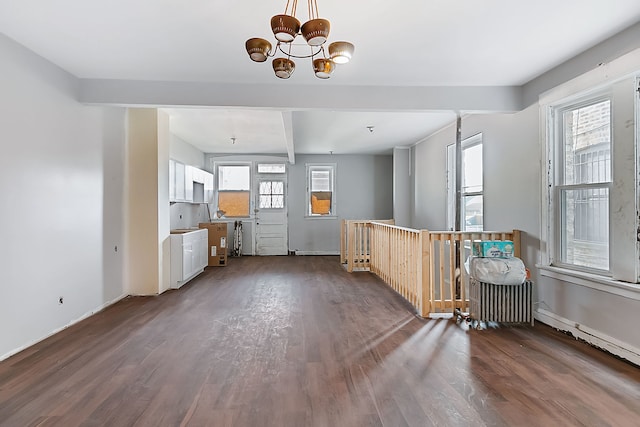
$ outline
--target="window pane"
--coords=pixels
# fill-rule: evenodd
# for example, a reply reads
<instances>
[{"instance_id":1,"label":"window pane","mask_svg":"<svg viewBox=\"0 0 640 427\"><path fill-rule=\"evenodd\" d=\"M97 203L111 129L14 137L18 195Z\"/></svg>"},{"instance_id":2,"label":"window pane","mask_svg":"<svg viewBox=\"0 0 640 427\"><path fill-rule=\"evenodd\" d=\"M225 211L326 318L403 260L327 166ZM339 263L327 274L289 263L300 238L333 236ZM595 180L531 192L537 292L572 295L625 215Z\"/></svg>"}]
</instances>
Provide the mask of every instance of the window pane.
<instances>
[{"instance_id":1,"label":"window pane","mask_svg":"<svg viewBox=\"0 0 640 427\"><path fill-rule=\"evenodd\" d=\"M564 184L569 185L593 183L611 182L610 143L611 139L610 116L610 101L606 100L594 104L566 111L563 114L564 156Z\"/></svg>"},{"instance_id":2,"label":"window pane","mask_svg":"<svg viewBox=\"0 0 640 427\"><path fill-rule=\"evenodd\" d=\"M464 196L462 202L462 210L461 215L464 220L463 231L483 231L483 196L475 196Z\"/></svg>"},{"instance_id":3,"label":"window pane","mask_svg":"<svg viewBox=\"0 0 640 427\"><path fill-rule=\"evenodd\" d=\"M561 190L562 216L561 245L561 258L564 263L599 269L608 270L609 244L609 192L607 188Z\"/></svg>"},{"instance_id":4,"label":"window pane","mask_svg":"<svg viewBox=\"0 0 640 427\"><path fill-rule=\"evenodd\" d=\"M463 183L462 188L462 193L477 192L482 192L482 144L478 144L463 150L462 155L463 170L462 179Z\"/></svg>"},{"instance_id":5,"label":"window pane","mask_svg":"<svg viewBox=\"0 0 640 427\"><path fill-rule=\"evenodd\" d=\"M282 174L286 172L286 168L285 164L258 164L258 173L275 173Z\"/></svg>"},{"instance_id":6,"label":"window pane","mask_svg":"<svg viewBox=\"0 0 640 427\"><path fill-rule=\"evenodd\" d=\"M264 194L271 194L271 182L269 181L261 181L260 184L259 194L263 195Z\"/></svg>"},{"instance_id":7,"label":"window pane","mask_svg":"<svg viewBox=\"0 0 640 427\"><path fill-rule=\"evenodd\" d=\"M331 191L330 175L330 171L326 170L312 170L311 173L311 191Z\"/></svg>"},{"instance_id":8,"label":"window pane","mask_svg":"<svg viewBox=\"0 0 640 427\"><path fill-rule=\"evenodd\" d=\"M259 199L259 206L261 209L274 208L280 209L284 207L284 181L261 181L259 187L260 196Z\"/></svg>"},{"instance_id":9,"label":"window pane","mask_svg":"<svg viewBox=\"0 0 640 427\"><path fill-rule=\"evenodd\" d=\"M311 214L326 215L330 214L331 208L332 192L328 191L315 191L311 193Z\"/></svg>"},{"instance_id":10,"label":"window pane","mask_svg":"<svg viewBox=\"0 0 640 427\"><path fill-rule=\"evenodd\" d=\"M232 166L219 166L218 171L218 190L237 190L250 191L250 167L245 165L234 165Z\"/></svg>"},{"instance_id":11,"label":"window pane","mask_svg":"<svg viewBox=\"0 0 640 427\"><path fill-rule=\"evenodd\" d=\"M224 212L223 216L230 217L249 217L249 211L250 191L225 191L218 193L218 209Z\"/></svg>"},{"instance_id":12,"label":"window pane","mask_svg":"<svg viewBox=\"0 0 640 427\"><path fill-rule=\"evenodd\" d=\"M271 208L271 196L269 195L260 195L259 200L259 205L260 209L264 209Z\"/></svg>"},{"instance_id":13,"label":"window pane","mask_svg":"<svg viewBox=\"0 0 640 427\"><path fill-rule=\"evenodd\" d=\"M280 209L284 208L284 196L282 195L273 195L272 198L272 208L276 209Z\"/></svg>"}]
</instances>

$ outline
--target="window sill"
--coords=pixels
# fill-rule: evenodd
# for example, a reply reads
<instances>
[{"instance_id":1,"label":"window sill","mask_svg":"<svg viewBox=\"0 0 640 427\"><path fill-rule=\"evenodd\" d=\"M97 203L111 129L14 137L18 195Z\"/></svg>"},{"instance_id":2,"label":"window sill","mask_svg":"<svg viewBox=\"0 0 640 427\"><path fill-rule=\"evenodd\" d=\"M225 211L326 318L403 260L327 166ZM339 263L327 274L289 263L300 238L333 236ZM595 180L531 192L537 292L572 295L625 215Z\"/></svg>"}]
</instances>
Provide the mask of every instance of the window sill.
<instances>
[{"instance_id":1,"label":"window sill","mask_svg":"<svg viewBox=\"0 0 640 427\"><path fill-rule=\"evenodd\" d=\"M339 218L335 215L305 215L305 219L321 219L319 220L326 219L335 220Z\"/></svg>"},{"instance_id":2,"label":"window sill","mask_svg":"<svg viewBox=\"0 0 640 427\"><path fill-rule=\"evenodd\" d=\"M640 284L629 283L591 273L567 269L559 267L544 265L535 265L540 271L540 275L543 276L567 282L592 289L635 300L640 300Z\"/></svg>"}]
</instances>

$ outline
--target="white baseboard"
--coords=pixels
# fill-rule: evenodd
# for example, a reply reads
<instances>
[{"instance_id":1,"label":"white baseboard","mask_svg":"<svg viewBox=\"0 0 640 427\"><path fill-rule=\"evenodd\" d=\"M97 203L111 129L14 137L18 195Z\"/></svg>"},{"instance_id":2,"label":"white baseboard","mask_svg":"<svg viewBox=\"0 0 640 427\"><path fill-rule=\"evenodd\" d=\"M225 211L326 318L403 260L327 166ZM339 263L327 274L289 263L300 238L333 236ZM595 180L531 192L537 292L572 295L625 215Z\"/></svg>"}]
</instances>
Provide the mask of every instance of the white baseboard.
<instances>
[{"instance_id":1,"label":"white baseboard","mask_svg":"<svg viewBox=\"0 0 640 427\"><path fill-rule=\"evenodd\" d=\"M298 256L314 256L329 255L333 256L334 255L339 256L341 252L337 251L304 251L296 250L295 253Z\"/></svg>"},{"instance_id":2,"label":"white baseboard","mask_svg":"<svg viewBox=\"0 0 640 427\"><path fill-rule=\"evenodd\" d=\"M554 328L571 333L575 337L581 339L594 346L600 348L632 363L640 366L640 349L634 347L615 338L609 336L601 332L562 317L552 312L542 309L538 309L534 314L535 319Z\"/></svg>"},{"instance_id":3,"label":"white baseboard","mask_svg":"<svg viewBox=\"0 0 640 427\"><path fill-rule=\"evenodd\" d=\"M112 300L105 303L95 309L88 312L83 315L79 318L74 320L63 326L54 330L45 336L41 338L32 341L26 344L3 355L0 355L0 362L34 345L66 329L73 325L78 323L87 318L97 313L118 302L124 298L128 296L128 294L123 294L113 300Z\"/></svg>"}]
</instances>

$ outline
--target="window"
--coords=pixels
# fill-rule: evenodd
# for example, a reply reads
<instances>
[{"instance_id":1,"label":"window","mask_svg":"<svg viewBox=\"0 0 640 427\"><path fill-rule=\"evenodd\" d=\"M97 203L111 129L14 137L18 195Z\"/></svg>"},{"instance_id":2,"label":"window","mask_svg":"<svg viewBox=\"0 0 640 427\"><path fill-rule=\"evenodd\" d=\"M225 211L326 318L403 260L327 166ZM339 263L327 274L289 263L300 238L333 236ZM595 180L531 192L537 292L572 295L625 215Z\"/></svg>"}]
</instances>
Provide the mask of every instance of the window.
<instances>
[{"instance_id":1,"label":"window","mask_svg":"<svg viewBox=\"0 0 640 427\"><path fill-rule=\"evenodd\" d=\"M482 133L461 141L462 150L461 193L461 199L456 201L455 169L456 165L455 152L455 144L451 144L447 148L447 192L448 196L447 225L448 229L454 229L456 206L459 202L461 219L460 230L465 231L483 231L483 164Z\"/></svg>"},{"instance_id":2,"label":"window","mask_svg":"<svg viewBox=\"0 0 640 427\"><path fill-rule=\"evenodd\" d=\"M283 163L274 164L272 163L259 163L257 166L257 170L259 174L282 174L286 173L286 165Z\"/></svg>"},{"instance_id":3,"label":"window","mask_svg":"<svg viewBox=\"0 0 640 427\"><path fill-rule=\"evenodd\" d=\"M611 152L611 100L607 97L600 97L556 108L554 112L556 132L555 145L557 183L555 189L559 212L557 216L556 227L558 263L600 270L609 270L609 194L612 177Z\"/></svg>"},{"instance_id":4,"label":"window","mask_svg":"<svg viewBox=\"0 0 640 427\"><path fill-rule=\"evenodd\" d=\"M218 177L218 210L226 217L250 217L250 165L220 165L217 167Z\"/></svg>"},{"instance_id":5,"label":"window","mask_svg":"<svg viewBox=\"0 0 640 427\"><path fill-rule=\"evenodd\" d=\"M284 208L284 181L260 181L259 186L259 209L280 209Z\"/></svg>"},{"instance_id":6,"label":"window","mask_svg":"<svg viewBox=\"0 0 640 427\"><path fill-rule=\"evenodd\" d=\"M307 210L308 216L336 216L335 189L335 165L331 164L307 164L307 200L308 205Z\"/></svg>"}]
</instances>

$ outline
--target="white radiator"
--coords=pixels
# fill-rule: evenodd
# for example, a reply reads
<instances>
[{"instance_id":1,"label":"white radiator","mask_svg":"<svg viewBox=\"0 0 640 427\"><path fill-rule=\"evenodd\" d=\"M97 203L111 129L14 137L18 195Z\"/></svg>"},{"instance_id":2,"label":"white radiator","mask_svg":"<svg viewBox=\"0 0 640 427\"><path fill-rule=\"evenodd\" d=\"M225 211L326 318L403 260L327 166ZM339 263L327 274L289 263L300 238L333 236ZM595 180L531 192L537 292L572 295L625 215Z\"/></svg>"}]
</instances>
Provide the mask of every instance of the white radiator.
<instances>
[{"instance_id":1,"label":"white radiator","mask_svg":"<svg viewBox=\"0 0 640 427\"><path fill-rule=\"evenodd\" d=\"M469 317L475 320L483 322L512 323L525 323L534 324L532 295L533 283L528 280L520 285L498 285L490 283L480 282L470 277L470 308Z\"/></svg>"}]
</instances>

